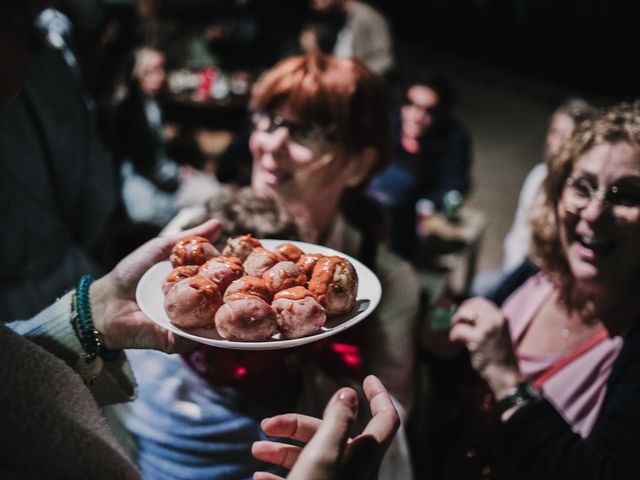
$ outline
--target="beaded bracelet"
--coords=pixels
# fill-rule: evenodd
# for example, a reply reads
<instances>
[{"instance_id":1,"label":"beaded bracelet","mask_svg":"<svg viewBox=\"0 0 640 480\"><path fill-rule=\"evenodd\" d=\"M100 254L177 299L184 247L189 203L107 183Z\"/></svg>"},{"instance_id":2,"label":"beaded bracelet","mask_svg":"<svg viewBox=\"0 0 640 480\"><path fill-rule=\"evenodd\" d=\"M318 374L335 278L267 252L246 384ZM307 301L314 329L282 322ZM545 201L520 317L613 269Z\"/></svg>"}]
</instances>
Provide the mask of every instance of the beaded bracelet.
<instances>
[{"instance_id":1,"label":"beaded bracelet","mask_svg":"<svg viewBox=\"0 0 640 480\"><path fill-rule=\"evenodd\" d=\"M72 302L72 315L71 322L78 338L86 353L85 363L90 363L98 356L107 361L113 361L118 355L121 350L110 350L106 349L102 334L95 327L92 316L89 291L91 284L96 280L90 275L83 275L79 281Z\"/></svg>"}]
</instances>

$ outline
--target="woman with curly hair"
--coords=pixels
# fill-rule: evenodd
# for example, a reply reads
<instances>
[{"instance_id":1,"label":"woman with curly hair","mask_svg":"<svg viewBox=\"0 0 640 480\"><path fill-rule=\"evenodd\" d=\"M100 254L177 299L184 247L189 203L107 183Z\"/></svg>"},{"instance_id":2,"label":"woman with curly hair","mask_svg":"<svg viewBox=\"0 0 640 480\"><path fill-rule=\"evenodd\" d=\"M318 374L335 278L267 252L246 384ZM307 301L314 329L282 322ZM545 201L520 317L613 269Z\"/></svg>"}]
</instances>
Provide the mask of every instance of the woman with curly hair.
<instances>
[{"instance_id":1,"label":"woman with curly hair","mask_svg":"<svg viewBox=\"0 0 640 480\"><path fill-rule=\"evenodd\" d=\"M454 316L449 340L463 343L469 352L472 366L485 380L492 394L506 459L520 471L519 478L570 479L574 478L623 479L640 478L640 444L635 437L640 425L640 410L637 403L640 391L640 298L636 291L640 276L640 105L622 104L603 111L580 125L549 163L549 173L535 209L533 221L533 256L541 270L510 297L501 310L485 299L473 298L462 304ZM500 478L500 470L489 469L489 478Z\"/></svg>"}]
</instances>

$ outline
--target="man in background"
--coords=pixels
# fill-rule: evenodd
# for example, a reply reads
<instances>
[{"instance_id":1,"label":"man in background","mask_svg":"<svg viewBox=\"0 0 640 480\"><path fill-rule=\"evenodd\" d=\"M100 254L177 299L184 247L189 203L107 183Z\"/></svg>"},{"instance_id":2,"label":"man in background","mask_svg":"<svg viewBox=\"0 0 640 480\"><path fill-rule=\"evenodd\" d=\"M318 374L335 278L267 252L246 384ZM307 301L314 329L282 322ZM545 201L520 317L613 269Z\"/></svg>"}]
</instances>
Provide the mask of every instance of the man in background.
<instances>
[{"instance_id":1,"label":"man in background","mask_svg":"<svg viewBox=\"0 0 640 480\"><path fill-rule=\"evenodd\" d=\"M447 80L442 77L434 77L412 81L405 90L405 99L398 116L394 119L393 154L391 163L373 179L370 192L390 213L392 247L395 252L409 259L413 257L417 240L416 227L416 203L421 199L431 203L434 211L441 209L447 192L456 192L464 196L471 188L471 140L467 129L451 115L455 97L452 88Z\"/></svg>"}]
</instances>

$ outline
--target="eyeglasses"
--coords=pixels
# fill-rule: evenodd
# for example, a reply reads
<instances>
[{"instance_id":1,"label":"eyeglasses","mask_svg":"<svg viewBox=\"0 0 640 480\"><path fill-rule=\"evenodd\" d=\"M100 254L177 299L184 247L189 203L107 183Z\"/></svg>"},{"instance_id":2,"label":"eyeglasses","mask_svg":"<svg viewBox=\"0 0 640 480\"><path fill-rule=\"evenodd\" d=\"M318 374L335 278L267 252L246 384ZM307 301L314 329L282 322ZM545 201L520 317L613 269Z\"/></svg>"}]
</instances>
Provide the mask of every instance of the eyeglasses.
<instances>
[{"instance_id":1,"label":"eyeglasses","mask_svg":"<svg viewBox=\"0 0 640 480\"><path fill-rule=\"evenodd\" d=\"M412 100L408 96L405 99L404 105L413 108L417 109L426 114L430 115L434 115L440 112L440 106L438 104L426 107L419 105Z\"/></svg>"},{"instance_id":2,"label":"eyeglasses","mask_svg":"<svg viewBox=\"0 0 640 480\"><path fill-rule=\"evenodd\" d=\"M569 210L579 211L587 207L591 201L596 200L602 202L604 208L609 209L615 217L627 219L628 218L636 218L640 212L640 188L623 185L614 185L607 188L595 188L587 178L583 177L574 178L570 176L565 182L565 188L563 194L563 198Z\"/></svg>"},{"instance_id":3,"label":"eyeglasses","mask_svg":"<svg viewBox=\"0 0 640 480\"><path fill-rule=\"evenodd\" d=\"M277 115L273 115L265 112L253 112L251 116L251 120L254 131L272 133L280 128L286 128L289 134L290 141L310 149L316 151L322 146L337 140L335 134L327 131L318 126L299 122L291 121Z\"/></svg>"}]
</instances>

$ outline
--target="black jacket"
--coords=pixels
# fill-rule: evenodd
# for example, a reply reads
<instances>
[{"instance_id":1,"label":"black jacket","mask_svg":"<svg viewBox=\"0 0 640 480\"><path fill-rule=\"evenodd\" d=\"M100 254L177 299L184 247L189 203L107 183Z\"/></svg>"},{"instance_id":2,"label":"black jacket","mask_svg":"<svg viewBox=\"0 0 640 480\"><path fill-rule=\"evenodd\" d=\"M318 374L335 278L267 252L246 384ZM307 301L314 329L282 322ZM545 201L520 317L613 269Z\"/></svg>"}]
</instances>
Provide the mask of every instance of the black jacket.
<instances>
[{"instance_id":1,"label":"black jacket","mask_svg":"<svg viewBox=\"0 0 640 480\"><path fill-rule=\"evenodd\" d=\"M614 365L607 384L607 392L598 418L590 435L584 439L574 432L549 401L545 400L521 408L504 424L502 431L504 442L517 464L533 478L549 480L557 479L568 480L576 479L585 480L595 479L618 480L640 479L640 387L640 323L624 339L623 347Z\"/></svg>"}]
</instances>

